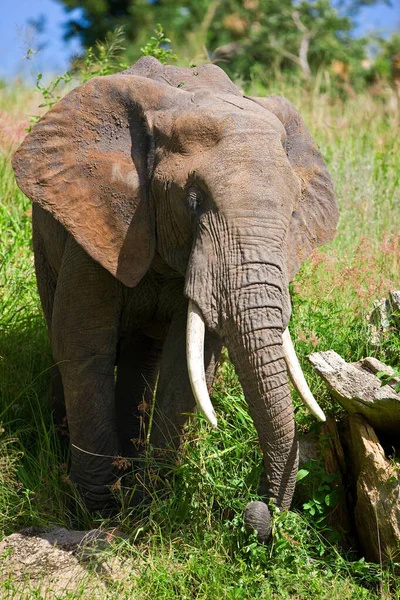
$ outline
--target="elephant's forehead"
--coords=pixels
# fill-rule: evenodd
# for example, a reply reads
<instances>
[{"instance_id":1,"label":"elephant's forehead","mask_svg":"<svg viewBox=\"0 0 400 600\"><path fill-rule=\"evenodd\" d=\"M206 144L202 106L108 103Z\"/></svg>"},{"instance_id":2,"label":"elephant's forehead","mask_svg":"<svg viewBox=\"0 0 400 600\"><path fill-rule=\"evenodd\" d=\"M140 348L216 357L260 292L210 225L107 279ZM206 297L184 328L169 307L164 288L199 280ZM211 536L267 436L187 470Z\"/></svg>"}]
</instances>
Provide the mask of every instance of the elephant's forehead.
<instances>
[{"instance_id":1,"label":"elephant's forehead","mask_svg":"<svg viewBox=\"0 0 400 600\"><path fill-rule=\"evenodd\" d=\"M215 102L210 100L185 109L178 109L168 114L160 113L156 116L155 121L159 142L171 151L184 154L189 152L205 150L215 147L222 141L235 136L240 136L246 144L251 145L254 136L254 144L258 143L255 138L261 136L266 138L279 140L283 145L286 137L284 126L272 113L243 98L234 99L240 103L238 105L223 101Z\"/></svg>"},{"instance_id":2,"label":"elephant's forehead","mask_svg":"<svg viewBox=\"0 0 400 600\"><path fill-rule=\"evenodd\" d=\"M163 65L153 57L141 57L131 68L124 72L128 74L139 75L162 83L166 83L174 87L178 87L189 92L194 92L202 90L208 91L211 93L226 93L236 96L242 96L239 90L220 67L212 64L207 64L192 68Z\"/></svg>"}]
</instances>

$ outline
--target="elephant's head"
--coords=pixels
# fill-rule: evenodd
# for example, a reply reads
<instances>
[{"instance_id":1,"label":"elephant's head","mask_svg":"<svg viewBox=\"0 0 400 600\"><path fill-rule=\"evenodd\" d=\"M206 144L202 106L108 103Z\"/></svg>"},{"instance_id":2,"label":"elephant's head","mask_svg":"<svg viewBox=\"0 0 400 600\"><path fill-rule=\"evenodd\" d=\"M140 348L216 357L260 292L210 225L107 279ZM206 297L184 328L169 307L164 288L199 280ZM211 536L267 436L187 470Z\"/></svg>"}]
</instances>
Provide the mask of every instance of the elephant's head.
<instances>
[{"instance_id":1,"label":"elephant's head","mask_svg":"<svg viewBox=\"0 0 400 600\"><path fill-rule=\"evenodd\" d=\"M188 360L194 393L212 423L216 421L196 358L198 337L204 325L222 337L239 376L263 450L269 498L284 510L290 506L297 471L297 443L284 354L291 369L296 374L296 358L286 330L290 314L289 283L313 248L333 237L338 217L337 207L327 169L299 114L285 98L273 97L262 99L244 97L220 68L209 64L194 69L165 67L153 58L143 58L125 73L94 79L69 93L41 119L13 158L18 184L27 195L54 215L94 259L127 286L135 286L151 266L156 254L185 279L185 295L190 299ZM268 510L263 503L252 503L246 512L247 521L264 537L268 537ZM292 379L300 390L304 387L304 378L295 374Z\"/></svg>"}]
</instances>

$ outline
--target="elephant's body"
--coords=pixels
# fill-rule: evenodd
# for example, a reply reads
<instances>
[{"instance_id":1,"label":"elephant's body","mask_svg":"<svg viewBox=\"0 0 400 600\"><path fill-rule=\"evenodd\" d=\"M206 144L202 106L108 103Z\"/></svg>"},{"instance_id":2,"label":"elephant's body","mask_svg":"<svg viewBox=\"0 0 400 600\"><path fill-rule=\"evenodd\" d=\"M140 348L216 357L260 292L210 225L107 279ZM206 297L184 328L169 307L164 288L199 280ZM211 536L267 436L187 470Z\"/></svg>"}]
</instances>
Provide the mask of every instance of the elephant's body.
<instances>
[{"instance_id":1,"label":"elephant's body","mask_svg":"<svg viewBox=\"0 0 400 600\"><path fill-rule=\"evenodd\" d=\"M204 361L207 382L210 386L222 342L226 345L239 376L260 439L266 475L267 497L284 509L290 506L297 470L297 443L282 340L290 315L288 284L312 249L334 236L338 209L327 169L299 114L285 98L245 98L222 71L211 64L192 69L162 66L157 60L146 57L121 74L95 79L72 91L41 119L13 158L19 187L35 202L33 214L35 261L40 295L49 330L53 355L60 371L64 395L72 447L72 474L90 507L107 503L114 480L113 457L139 447L145 424L143 401L150 401L158 370L156 409L151 433L153 446L162 447L176 439L187 413L192 411L201 391L195 379L189 383L185 345L188 298L206 326ZM246 512L247 521L267 538L269 529L266 504L253 503Z\"/></svg>"},{"instance_id":2,"label":"elephant's body","mask_svg":"<svg viewBox=\"0 0 400 600\"><path fill-rule=\"evenodd\" d=\"M160 448L178 443L180 430L189 413L195 409L195 402L188 378L184 341L186 333L187 301L183 293L184 278L156 255L150 268L136 287L128 288L90 257L60 223L38 205L34 205L32 217L35 264L39 292L49 332L54 360L58 366L54 372L52 401L57 423L62 422L65 415L64 393L69 401L70 426L72 438L78 442L73 445L74 465L73 478L84 491L88 506L96 507L109 496L109 490L119 473L110 466L116 456L140 457L145 437L149 410L159 369L159 401L152 428L152 446ZM221 344L217 336L208 333L206 341L206 359L208 380L211 385ZM97 462L97 472L83 467L90 452L106 455ZM90 493L92 485L96 491L93 499ZM88 478L83 480L80 473L88 473Z\"/></svg>"}]
</instances>

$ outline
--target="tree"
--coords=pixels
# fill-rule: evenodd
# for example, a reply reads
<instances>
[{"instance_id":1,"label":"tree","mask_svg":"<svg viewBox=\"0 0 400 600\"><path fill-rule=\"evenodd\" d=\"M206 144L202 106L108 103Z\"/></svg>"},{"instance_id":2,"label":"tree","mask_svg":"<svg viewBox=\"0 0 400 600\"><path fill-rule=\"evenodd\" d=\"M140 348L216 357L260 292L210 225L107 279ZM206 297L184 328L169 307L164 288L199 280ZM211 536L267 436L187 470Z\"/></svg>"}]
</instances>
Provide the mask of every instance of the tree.
<instances>
[{"instance_id":1,"label":"tree","mask_svg":"<svg viewBox=\"0 0 400 600\"><path fill-rule=\"evenodd\" d=\"M64 5L66 11L70 13L76 9L81 9L83 14L79 17L75 16L68 21L66 25L65 37L68 39L77 36L85 47L93 46L97 40L103 40L108 32L119 26L124 26L127 36L131 41L135 41L140 31L143 26L151 25L151 14L149 10L152 5L146 0L58 0L58 2Z\"/></svg>"},{"instance_id":2,"label":"tree","mask_svg":"<svg viewBox=\"0 0 400 600\"><path fill-rule=\"evenodd\" d=\"M254 69L275 70L299 70L306 80L321 66L330 64L334 60L345 62L355 58L362 60L365 50L365 41L352 38L353 19L361 5L374 3L380 0L339 0L340 13L330 0L235 0L57 0L63 3L68 11L80 7L83 11L83 18L70 20L67 26L66 37L78 36L86 47L94 44L95 40L104 38L106 32L118 25L124 26L128 44L127 57L129 61L136 60L140 54L140 46L149 38L157 23L162 23L167 36L171 39L180 56L190 61L202 62L208 59L221 64L231 75L249 78Z\"/></svg>"}]
</instances>

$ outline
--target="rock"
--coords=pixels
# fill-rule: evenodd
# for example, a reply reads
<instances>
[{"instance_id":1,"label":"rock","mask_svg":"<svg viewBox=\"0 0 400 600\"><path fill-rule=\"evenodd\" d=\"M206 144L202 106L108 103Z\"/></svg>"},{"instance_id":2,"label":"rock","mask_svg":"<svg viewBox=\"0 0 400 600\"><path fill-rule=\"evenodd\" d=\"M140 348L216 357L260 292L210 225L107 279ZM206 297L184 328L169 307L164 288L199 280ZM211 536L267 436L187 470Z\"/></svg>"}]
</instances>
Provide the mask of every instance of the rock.
<instances>
[{"instance_id":1,"label":"rock","mask_svg":"<svg viewBox=\"0 0 400 600\"><path fill-rule=\"evenodd\" d=\"M377 359L373 357L367 357L359 361L352 364L358 368L363 369L369 371L374 374L376 374L379 372L383 372L388 375L393 376L394 372L393 368L383 363Z\"/></svg>"},{"instance_id":2,"label":"rock","mask_svg":"<svg viewBox=\"0 0 400 600\"><path fill-rule=\"evenodd\" d=\"M321 446L325 467L326 473L339 473L345 476L346 470L345 458L336 423L333 418L328 416L326 423L321 425L320 434Z\"/></svg>"},{"instance_id":3,"label":"rock","mask_svg":"<svg viewBox=\"0 0 400 600\"><path fill-rule=\"evenodd\" d=\"M310 460L318 461L322 458L326 473L335 473L339 471L345 474L346 468L344 454L337 428L335 420L328 416L327 421L319 426L319 432L314 431L299 436L299 467L301 467Z\"/></svg>"},{"instance_id":4,"label":"rock","mask_svg":"<svg viewBox=\"0 0 400 600\"><path fill-rule=\"evenodd\" d=\"M400 291L392 291L389 295L389 301L391 309L391 318L395 326L398 328L400 327Z\"/></svg>"},{"instance_id":5,"label":"rock","mask_svg":"<svg viewBox=\"0 0 400 600\"><path fill-rule=\"evenodd\" d=\"M358 413L364 415L373 428L380 431L396 433L400 431L400 394L394 390L393 384L397 383L398 379L394 378L389 384L383 386L381 380L374 374L378 371L386 371L390 376L394 372L387 366L376 359L369 357L357 363L346 363L333 349L325 352L313 353L308 357L315 370L324 380L331 392L333 397L350 413Z\"/></svg>"},{"instance_id":6,"label":"rock","mask_svg":"<svg viewBox=\"0 0 400 600\"><path fill-rule=\"evenodd\" d=\"M400 326L400 291L391 291L388 298L382 298L374 302L374 307L368 318L372 345L380 345L382 333L388 332L392 326L399 328Z\"/></svg>"},{"instance_id":7,"label":"rock","mask_svg":"<svg viewBox=\"0 0 400 600\"><path fill-rule=\"evenodd\" d=\"M369 317L370 323L377 328L384 331L388 330L390 326L390 306L389 302L386 298L382 298L373 302L373 307L374 307Z\"/></svg>"},{"instance_id":8,"label":"rock","mask_svg":"<svg viewBox=\"0 0 400 600\"><path fill-rule=\"evenodd\" d=\"M348 477L346 461L336 422L332 417L328 417L326 423L322 425L320 435L322 456L323 456L325 472L329 475L336 475L331 487L337 491L338 502L331 509L328 516L327 522L340 533L340 539L342 547L346 549L354 547L355 543L354 535L355 533L351 515L351 499L346 491L348 488L347 481Z\"/></svg>"},{"instance_id":9,"label":"rock","mask_svg":"<svg viewBox=\"0 0 400 600\"><path fill-rule=\"evenodd\" d=\"M84 531L69 531L63 528L31 527L6 537L0 544L0 581L4 584L7 579L7 588L13 592L11 596L14 600L20 600L33 597L55 598L68 593L78 593L84 586L86 597L103 599L107 588L107 581L121 578L122 564L115 559L109 564L100 551L105 548L110 541L116 537L114 532L107 532L98 530ZM33 596L33 590L37 595Z\"/></svg>"},{"instance_id":10,"label":"rock","mask_svg":"<svg viewBox=\"0 0 400 600\"><path fill-rule=\"evenodd\" d=\"M349 439L351 459L351 467L356 483L356 495L355 518L358 535L364 552L367 559L379 563L386 560L398 561L400 557L399 545L400 539L400 468L387 459L375 433L373 429L363 416L354 414L349 416Z\"/></svg>"}]
</instances>

